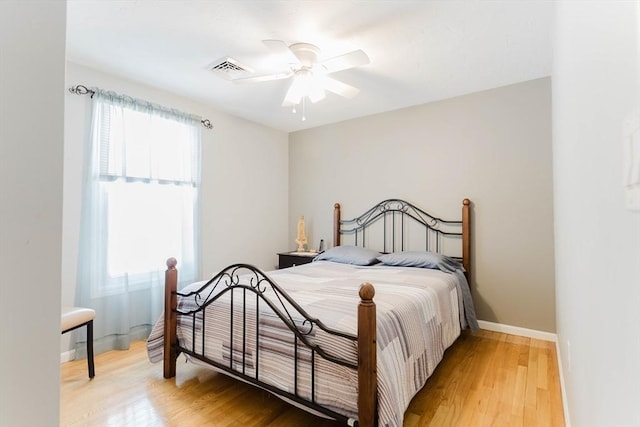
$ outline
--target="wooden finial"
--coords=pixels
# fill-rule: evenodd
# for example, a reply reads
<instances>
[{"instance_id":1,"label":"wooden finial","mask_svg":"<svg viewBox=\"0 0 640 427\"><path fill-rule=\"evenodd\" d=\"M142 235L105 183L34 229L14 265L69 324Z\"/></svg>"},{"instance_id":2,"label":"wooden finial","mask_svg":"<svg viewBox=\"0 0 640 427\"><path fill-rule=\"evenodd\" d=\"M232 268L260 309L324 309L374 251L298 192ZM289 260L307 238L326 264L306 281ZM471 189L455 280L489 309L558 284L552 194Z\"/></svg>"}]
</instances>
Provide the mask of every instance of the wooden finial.
<instances>
[{"instance_id":1,"label":"wooden finial","mask_svg":"<svg viewBox=\"0 0 640 427\"><path fill-rule=\"evenodd\" d=\"M364 283L360 286L359 295L362 301L372 301L374 296L375 296L375 290L372 284L367 282L368 283Z\"/></svg>"},{"instance_id":2,"label":"wooden finial","mask_svg":"<svg viewBox=\"0 0 640 427\"><path fill-rule=\"evenodd\" d=\"M176 268L177 262L176 258L172 257L171 257L167 259L166 264L168 269L172 270Z\"/></svg>"},{"instance_id":3,"label":"wooden finial","mask_svg":"<svg viewBox=\"0 0 640 427\"><path fill-rule=\"evenodd\" d=\"M467 198L466 197L463 201L463 205L468 206L470 205L470 200Z\"/></svg>"},{"instance_id":4,"label":"wooden finial","mask_svg":"<svg viewBox=\"0 0 640 427\"><path fill-rule=\"evenodd\" d=\"M335 203L334 205L334 209L340 209L340 205L339 203Z\"/></svg>"}]
</instances>

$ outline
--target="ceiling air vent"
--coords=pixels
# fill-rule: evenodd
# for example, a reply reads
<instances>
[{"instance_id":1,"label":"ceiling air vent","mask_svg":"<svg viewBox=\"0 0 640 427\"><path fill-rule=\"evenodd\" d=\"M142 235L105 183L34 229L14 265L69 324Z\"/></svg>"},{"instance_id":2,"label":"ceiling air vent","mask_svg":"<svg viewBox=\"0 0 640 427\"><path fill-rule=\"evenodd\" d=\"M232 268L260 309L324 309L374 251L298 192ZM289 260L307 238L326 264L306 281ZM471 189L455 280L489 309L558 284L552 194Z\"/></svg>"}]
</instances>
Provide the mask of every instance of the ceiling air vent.
<instances>
[{"instance_id":1,"label":"ceiling air vent","mask_svg":"<svg viewBox=\"0 0 640 427\"><path fill-rule=\"evenodd\" d=\"M254 72L251 68L230 57L224 57L208 65L208 69L217 75L227 80L232 80L238 78L250 76Z\"/></svg>"}]
</instances>

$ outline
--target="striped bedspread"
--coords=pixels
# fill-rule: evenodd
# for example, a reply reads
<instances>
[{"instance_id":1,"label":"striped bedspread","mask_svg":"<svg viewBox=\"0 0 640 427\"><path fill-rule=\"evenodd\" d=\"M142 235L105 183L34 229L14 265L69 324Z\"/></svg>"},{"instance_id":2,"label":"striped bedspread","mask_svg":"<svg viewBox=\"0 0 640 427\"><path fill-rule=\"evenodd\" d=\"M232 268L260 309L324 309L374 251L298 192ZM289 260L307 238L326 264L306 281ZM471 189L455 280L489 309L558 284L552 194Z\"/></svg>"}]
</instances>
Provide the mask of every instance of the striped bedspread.
<instances>
[{"instance_id":1,"label":"striped bedspread","mask_svg":"<svg viewBox=\"0 0 640 427\"><path fill-rule=\"evenodd\" d=\"M377 306L377 355L379 422L380 426L402 426L404 413L412 398L423 386L442 358L444 352L460 334L460 296L456 275L428 269L380 266L363 267L320 261L291 268L269 272L269 276L312 316L319 318L329 327L355 335L357 331L358 290L362 282L371 282L377 291L374 300ZM246 374L253 375L257 367L261 381L310 399L310 351L298 345L297 382L293 381L294 336L265 305L259 309L259 348L256 348L255 327L248 326L245 340L238 331L231 339L228 326L219 327L229 322L230 304L222 298L206 309L204 323L200 315L195 318L195 332L192 317L178 316L178 338L182 347L191 348L195 337L195 350L203 350L206 357L229 364L233 358L233 369L244 370ZM357 418L357 374L355 370L328 362L316 355L315 402L350 417ZM344 338L333 337L314 328L309 338L331 354L357 362L356 344ZM153 363L162 360L163 321L162 317L153 328L147 344L149 358ZM243 323L255 325L255 312L247 311L243 314L237 303L243 298L241 292L234 295L234 326L241 329ZM186 297L179 300L180 310L194 304ZM202 349L203 334L205 345Z\"/></svg>"}]
</instances>

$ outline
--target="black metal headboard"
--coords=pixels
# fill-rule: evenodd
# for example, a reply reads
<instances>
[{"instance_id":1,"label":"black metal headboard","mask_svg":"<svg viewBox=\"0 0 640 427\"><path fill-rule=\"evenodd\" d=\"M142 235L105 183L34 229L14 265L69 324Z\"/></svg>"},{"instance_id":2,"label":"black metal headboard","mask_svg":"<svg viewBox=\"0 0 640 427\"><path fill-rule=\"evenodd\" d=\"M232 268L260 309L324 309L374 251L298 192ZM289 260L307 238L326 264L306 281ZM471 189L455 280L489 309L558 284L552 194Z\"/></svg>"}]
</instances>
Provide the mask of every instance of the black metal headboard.
<instances>
[{"instance_id":1,"label":"black metal headboard","mask_svg":"<svg viewBox=\"0 0 640 427\"><path fill-rule=\"evenodd\" d=\"M411 203L400 199L387 199L377 204L362 214L352 219L342 220L339 203L334 204L334 246L345 244L344 237L350 238L349 244L371 248L383 252L392 252L410 250L426 250L441 253L461 260L466 271L470 273L470 217L469 213L470 203L469 199L463 199L462 216L460 220L445 220L437 217L417 207Z\"/></svg>"}]
</instances>

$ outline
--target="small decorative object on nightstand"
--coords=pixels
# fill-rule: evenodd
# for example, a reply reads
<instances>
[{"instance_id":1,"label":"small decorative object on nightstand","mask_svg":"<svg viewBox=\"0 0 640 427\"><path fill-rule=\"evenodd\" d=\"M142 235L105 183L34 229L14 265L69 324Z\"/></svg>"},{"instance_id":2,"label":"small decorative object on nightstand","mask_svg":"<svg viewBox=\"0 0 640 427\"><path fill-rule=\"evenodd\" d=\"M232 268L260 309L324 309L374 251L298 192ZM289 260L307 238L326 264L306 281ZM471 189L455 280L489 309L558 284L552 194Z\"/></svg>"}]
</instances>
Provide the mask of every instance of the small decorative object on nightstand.
<instances>
[{"instance_id":1,"label":"small decorative object on nightstand","mask_svg":"<svg viewBox=\"0 0 640 427\"><path fill-rule=\"evenodd\" d=\"M297 235L296 239L297 247L297 252L301 252L305 251L305 247L308 243L305 230L305 225L304 216L301 216L298 222L297 229Z\"/></svg>"},{"instance_id":2,"label":"small decorative object on nightstand","mask_svg":"<svg viewBox=\"0 0 640 427\"><path fill-rule=\"evenodd\" d=\"M279 259L279 263L278 267L279 269L291 267L298 265L306 264L311 262L319 254L316 252L312 252L295 251L289 252L278 253Z\"/></svg>"}]
</instances>

